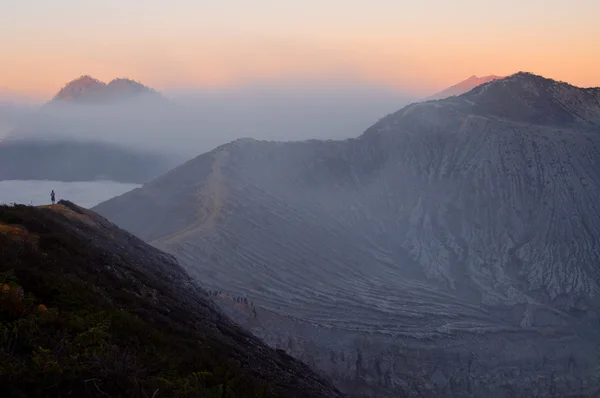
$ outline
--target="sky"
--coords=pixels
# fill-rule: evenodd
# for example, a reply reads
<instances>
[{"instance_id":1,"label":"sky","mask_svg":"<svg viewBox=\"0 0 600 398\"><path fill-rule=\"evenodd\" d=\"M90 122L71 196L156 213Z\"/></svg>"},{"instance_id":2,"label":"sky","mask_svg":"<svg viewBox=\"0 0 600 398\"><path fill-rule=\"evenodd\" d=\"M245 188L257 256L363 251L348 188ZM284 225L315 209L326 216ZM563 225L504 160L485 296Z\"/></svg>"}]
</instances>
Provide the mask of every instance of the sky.
<instances>
[{"instance_id":1,"label":"sky","mask_svg":"<svg viewBox=\"0 0 600 398\"><path fill-rule=\"evenodd\" d=\"M596 0L418 0L305 0L299 1L249 0L0 0L0 92L11 92L42 98L51 96L67 82L86 73L105 81L118 77L129 77L160 90L216 89L258 84L314 84L341 85L358 83L380 86L421 96L433 93L474 75L506 75L520 71L527 71L586 87L600 85L600 1Z\"/></svg>"}]
</instances>

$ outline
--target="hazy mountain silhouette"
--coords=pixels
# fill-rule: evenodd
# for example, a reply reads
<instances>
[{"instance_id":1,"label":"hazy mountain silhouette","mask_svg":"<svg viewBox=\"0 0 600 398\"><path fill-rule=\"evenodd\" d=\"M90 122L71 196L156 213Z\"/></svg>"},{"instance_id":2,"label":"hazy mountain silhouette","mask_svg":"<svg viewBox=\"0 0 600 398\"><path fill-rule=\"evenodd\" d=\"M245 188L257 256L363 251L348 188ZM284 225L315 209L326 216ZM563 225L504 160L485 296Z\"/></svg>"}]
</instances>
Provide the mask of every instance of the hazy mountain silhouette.
<instances>
[{"instance_id":1,"label":"hazy mountain silhouette","mask_svg":"<svg viewBox=\"0 0 600 398\"><path fill-rule=\"evenodd\" d=\"M425 99L425 101L430 100L435 100L442 99L463 94L471 90L476 87L481 85L498 79L502 79L504 77L492 75L482 77L478 77L474 75L467 79L437 93L430 96Z\"/></svg>"},{"instance_id":2,"label":"hazy mountain silhouette","mask_svg":"<svg viewBox=\"0 0 600 398\"><path fill-rule=\"evenodd\" d=\"M383 396L418 391L424 396L490 396L513 395L544 396L569 392L575 384L584 396L597 388L594 374L600 315L600 252L596 249L600 236L600 136L600 89L583 89L523 72L484 84L463 95L443 100L412 104L382 119L358 138L344 141L314 141L291 143L238 140L196 158L136 190L96 206L96 210L129 231L174 254L205 286L249 297L258 305L258 318L234 312L230 314L272 345L282 347L326 373L348 392Z\"/></svg>"},{"instance_id":3,"label":"hazy mountain silhouette","mask_svg":"<svg viewBox=\"0 0 600 398\"><path fill-rule=\"evenodd\" d=\"M161 149L156 145L143 145L144 140L149 141L157 134L165 136L173 125L163 116L172 112L174 105L156 91L130 79L116 79L106 84L87 75L70 82L55 95L52 100L27 115L16 120L6 129L5 138L0 146L0 179L51 179L63 181L83 181L106 179L122 182L144 183L184 160L183 156L174 153L168 149Z\"/></svg>"},{"instance_id":4,"label":"hazy mountain silhouette","mask_svg":"<svg viewBox=\"0 0 600 398\"><path fill-rule=\"evenodd\" d=\"M135 98L140 96L147 95L160 96L160 94L154 90L130 79L121 78L115 79L107 84L88 75L84 75L68 83L53 97L52 102L64 102L84 104L111 103Z\"/></svg>"}]
</instances>

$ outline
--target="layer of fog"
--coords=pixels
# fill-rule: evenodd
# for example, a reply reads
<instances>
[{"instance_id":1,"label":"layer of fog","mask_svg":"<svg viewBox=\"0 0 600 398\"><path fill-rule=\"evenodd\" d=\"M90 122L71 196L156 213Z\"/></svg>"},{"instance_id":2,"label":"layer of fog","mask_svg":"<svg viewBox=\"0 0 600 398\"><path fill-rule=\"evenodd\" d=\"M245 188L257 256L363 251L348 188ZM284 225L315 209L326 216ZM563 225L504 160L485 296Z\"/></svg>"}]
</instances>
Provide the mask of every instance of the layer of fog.
<instances>
[{"instance_id":1,"label":"layer of fog","mask_svg":"<svg viewBox=\"0 0 600 398\"><path fill-rule=\"evenodd\" d=\"M15 129L8 122L11 138L53 139L57 137L71 139L107 142L189 158L211 150L219 145L244 137L266 140L284 141L314 139L343 139L357 136L383 116L401 108L411 100L406 94L374 86L362 85L347 85L329 86L305 84L307 85L257 86L223 90L202 91L186 90L165 93L163 97L145 97L118 103L99 105L61 104L47 104L20 121Z\"/></svg>"},{"instance_id":2,"label":"layer of fog","mask_svg":"<svg viewBox=\"0 0 600 398\"><path fill-rule=\"evenodd\" d=\"M27 118L30 115L34 112L38 105L26 102L22 99L16 96L12 97L0 94L0 140L5 137L20 124L24 122Z\"/></svg>"},{"instance_id":3,"label":"layer of fog","mask_svg":"<svg viewBox=\"0 0 600 398\"><path fill-rule=\"evenodd\" d=\"M56 194L56 201L63 199L71 201L85 208L90 208L104 201L132 190L140 186L137 184L128 184L109 181L79 182L43 181L20 180L12 180L8 181L0 181L0 204L11 204L15 203L38 206L50 203L50 193L53 189Z\"/></svg>"},{"instance_id":4,"label":"layer of fog","mask_svg":"<svg viewBox=\"0 0 600 398\"><path fill-rule=\"evenodd\" d=\"M169 97L193 110L206 123L204 133L210 135L212 131L217 135L222 134L223 138L231 140L243 137L279 141L291 141L313 139L341 139L357 137L380 118L405 106L411 99L408 95L379 87L363 85L325 86L307 84L303 86L284 85L280 86L249 86L242 88L197 92L177 92L169 93Z\"/></svg>"}]
</instances>

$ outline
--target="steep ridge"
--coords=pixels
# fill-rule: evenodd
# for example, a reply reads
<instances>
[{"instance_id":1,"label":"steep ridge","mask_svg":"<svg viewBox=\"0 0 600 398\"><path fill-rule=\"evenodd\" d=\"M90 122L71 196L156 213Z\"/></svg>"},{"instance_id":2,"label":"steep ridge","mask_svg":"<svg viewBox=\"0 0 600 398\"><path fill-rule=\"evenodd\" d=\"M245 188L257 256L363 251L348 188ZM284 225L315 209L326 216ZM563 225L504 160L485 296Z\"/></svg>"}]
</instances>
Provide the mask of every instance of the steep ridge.
<instances>
[{"instance_id":1,"label":"steep ridge","mask_svg":"<svg viewBox=\"0 0 600 398\"><path fill-rule=\"evenodd\" d=\"M283 348L330 375L341 388L368 396L483 396L541 396L574 394L589 395L598 388L596 375L600 297L599 239L600 213L596 199L600 193L600 131L596 126L599 89L583 89L521 73L482 86L462 96L412 105L384 118L358 138L344 141L281 143L239 140L202 155L141 188L97 206L96 210L128 230L177 256L190 273L209 288L247 296L257 305L257 317L233 312L229 313L272 345ZM204 227L198 214L211 214L210 228ZM564 114L547 114L564 108Z\"/></svg>"},{"instance_id":2,"label":"steep ridge","mask_svg":"<svg viewBox=\"0 0 600 398\"><path fill-rule=\"evenodd\" d=\"M206 294L185 272L172 257L148 245L94 213L66 201L57 205L38 208L22 206L0 207L0 366L0 380L5 396L41 396L70 394L75 396L232 397L334 397L342 395L306 366L287 355L269 348L260 341L242 330L219 311Z\"/></svg>"}]
</instances>

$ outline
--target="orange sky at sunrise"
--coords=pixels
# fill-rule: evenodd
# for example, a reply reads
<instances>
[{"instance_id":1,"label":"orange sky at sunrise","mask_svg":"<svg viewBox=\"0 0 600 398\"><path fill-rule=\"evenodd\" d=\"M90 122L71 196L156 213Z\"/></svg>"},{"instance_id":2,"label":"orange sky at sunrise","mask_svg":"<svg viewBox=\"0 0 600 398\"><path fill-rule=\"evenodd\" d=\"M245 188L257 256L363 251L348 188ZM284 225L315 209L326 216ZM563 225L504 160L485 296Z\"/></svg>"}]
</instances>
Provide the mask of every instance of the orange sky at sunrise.
<instances>
[{"instance_id":1,"label":"orange sky at sunrise","mask_svg":"<svg viewBox=\"0 0 600 398\"><path fill-rule=\"evenodd\" d=\"M439 0L427 0L418 5L388 0L361 2L332 0L326 3L309 0L297 5L274 5L265 0L250 4L237 0L226 0L216 5L201 5L189 0L177 0L167 3L154 0L121 2L110 0L98 4L65 0L51 2L25 0L8 6L8 13L0 14L0 90L20 93L39 98L48 98L67 82L85 73L106 81L116 77L129 77L161 90L214 88L259 83L311 82L315 84L343 84L357 82L381 85L418 95L430 94L473 75L506 75L523 70L582 86L600 86L600 26L595 19L600 13L600 2L583 0L574 2L529 0L520 2L459 0L452 3Z\"/></svg>"}]
</instances>

